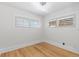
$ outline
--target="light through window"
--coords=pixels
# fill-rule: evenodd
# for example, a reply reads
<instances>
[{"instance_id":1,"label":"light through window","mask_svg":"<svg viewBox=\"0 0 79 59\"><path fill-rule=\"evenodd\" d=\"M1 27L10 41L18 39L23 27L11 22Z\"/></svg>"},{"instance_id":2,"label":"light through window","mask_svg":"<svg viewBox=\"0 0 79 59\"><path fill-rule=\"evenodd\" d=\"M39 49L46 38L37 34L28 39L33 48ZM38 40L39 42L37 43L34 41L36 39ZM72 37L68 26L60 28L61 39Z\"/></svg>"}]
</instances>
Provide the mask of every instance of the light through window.
<instances>
[{"instance_id":1,"label":"light through window","mask_svg":"<svg viewBox=\"0 0 79 59\"><path fill-rule=\"evenodd\" d=\"M16 17L16 26L19 27L24 27L35 28L39 28L40 26L40 21L36 20L33 20L21 17Z\"/></svg>"}]
</instances>

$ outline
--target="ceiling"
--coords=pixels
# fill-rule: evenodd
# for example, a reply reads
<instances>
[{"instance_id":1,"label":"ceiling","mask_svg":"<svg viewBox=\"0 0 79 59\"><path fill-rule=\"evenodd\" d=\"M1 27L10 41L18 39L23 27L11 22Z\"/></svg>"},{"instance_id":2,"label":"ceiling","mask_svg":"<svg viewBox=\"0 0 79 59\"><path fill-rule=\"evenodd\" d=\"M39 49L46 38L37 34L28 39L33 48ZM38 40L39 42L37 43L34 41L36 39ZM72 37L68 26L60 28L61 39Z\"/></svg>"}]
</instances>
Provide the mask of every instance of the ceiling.
<instances>
[{"instance_id":1,"label":"ceiling","mask_svg":"<svg viewBox=\"0 0 79 59\"><path fill-rule=\"evenodd\" d=\"M40 2L3 2L3 4L5 4L9 6L18 8L23 10L28 11L37 15L44 16L45 16L51 13L52 11L52 13L60 10L61 9L69 7L73 5L74 4L76 3L74 2L47 2L44 6L40 5Z\"/></svg>"}]
</instances>

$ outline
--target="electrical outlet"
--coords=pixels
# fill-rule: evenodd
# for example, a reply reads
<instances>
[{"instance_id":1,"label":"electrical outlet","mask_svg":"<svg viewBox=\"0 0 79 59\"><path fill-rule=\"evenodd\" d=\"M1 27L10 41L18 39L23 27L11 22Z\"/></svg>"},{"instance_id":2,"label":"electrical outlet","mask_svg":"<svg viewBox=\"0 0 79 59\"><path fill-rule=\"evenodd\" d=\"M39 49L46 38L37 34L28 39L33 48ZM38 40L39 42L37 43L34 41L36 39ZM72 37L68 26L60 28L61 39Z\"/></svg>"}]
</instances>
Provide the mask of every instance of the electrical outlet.
<instances>
[{"instance_id":1,"label":"electrical outlet","mask_svg":"<svg viewBox=\"0 0 79 59\"><path fill-rule=\"evenodd\" d=\"M63 45L65 45L64 41L62 44Z\"/></svg>"}]
</instances>

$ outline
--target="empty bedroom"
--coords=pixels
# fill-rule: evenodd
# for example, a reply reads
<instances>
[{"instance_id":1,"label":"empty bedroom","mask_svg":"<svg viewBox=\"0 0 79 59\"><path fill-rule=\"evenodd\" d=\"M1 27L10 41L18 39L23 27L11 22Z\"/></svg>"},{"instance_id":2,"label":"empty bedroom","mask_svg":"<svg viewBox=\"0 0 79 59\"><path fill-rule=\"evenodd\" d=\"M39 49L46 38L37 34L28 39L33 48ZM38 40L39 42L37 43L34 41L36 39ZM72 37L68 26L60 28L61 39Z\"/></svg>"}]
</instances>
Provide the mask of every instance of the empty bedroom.
<instances>
[{"instance_id":1,"label":"empty bedroom","mask_svg":"<svg viewBox=\"0 0 79 59\"><path fill-rule=\"evenodd\" d=\"M0 2L0 57L79 57L79 2Z\"/></svg>"}]
</instances>

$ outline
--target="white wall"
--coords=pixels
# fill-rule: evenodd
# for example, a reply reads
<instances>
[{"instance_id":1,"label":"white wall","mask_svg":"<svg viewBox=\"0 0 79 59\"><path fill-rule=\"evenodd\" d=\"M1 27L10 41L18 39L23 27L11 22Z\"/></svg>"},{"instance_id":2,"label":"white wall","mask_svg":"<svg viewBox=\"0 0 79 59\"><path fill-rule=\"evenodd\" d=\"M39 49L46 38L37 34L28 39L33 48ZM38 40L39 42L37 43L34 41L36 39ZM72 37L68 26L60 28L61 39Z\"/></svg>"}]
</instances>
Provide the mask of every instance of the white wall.
<instances>
[{"instance_id":1,"label":"white wall","mask_svg":"<svg viewBox=\"0 0 79 59\"><path fill-rule=\"evenodd\" d=\"M37 43L43 41L42 38L43 34L42 33L42 17L38 16L35 15L26 11L24 11L14 8L3 5L0 5L0 51L5 51L14 49L19 48L25 46L26 46ZM41 23L41 27L39 28L19 28L15 27L15 16L19 16L33 19L39 20Z\"/></svg>"},{"instance_id":2,"label":"white wall","mask_svg":"<svg viewBox=\"0 0 79 59\"><path fill-rule=\"evenodd\" d=\"M65 42L66 44L65 46L67 49L73 48L75 51L79 51L79 13L78 9L79 11L79 6L72 6L68 8L63 9L59 11L53 13L45 17L45 19L39 16L37 16L33 14L26 11L24 11L14 8L3 5L0 5L0 51L4 51L13 50L17 48L24 47L22 46L27 46L33 44L44 41L49 42L49 43L57 45L61 47L64 47L64 46L62 46L62 42ZM48 25L48 21L55 18L63 17L68 15L72 15L73 13L76 17L75 20L76 24L75 28L49 28ZM33 19L40 20L41 24L41 28L33 29L35 28L16 28L15 25L15 16L19 16L31 18Z\"/></svg>"},{"instance_id":3,"label":"white wall","mask_svg":"<svg viewBox=\"0 0 79 59\"><path fill-rule=\"evenodd\" d=\"M50 44L54 44L62 47L62 48L65 47L67 49L73 49L75 51L79 51L79 5L74 5L67 8L63 9L61 9L59 11L52 13L49 15L45 17L45 23L44 21L45 25L45 30L44 28L45 32L45 37L47 38L45 38L47 42L52 43ZM48 21L52 19L63 17L66 16L74 14L75 16L75 24L76 22L75 27L71 28L49 28L48 25ZM67 44L64 46L62 46L62 42L65 42Z\"/></svg>"}]
</instances>

